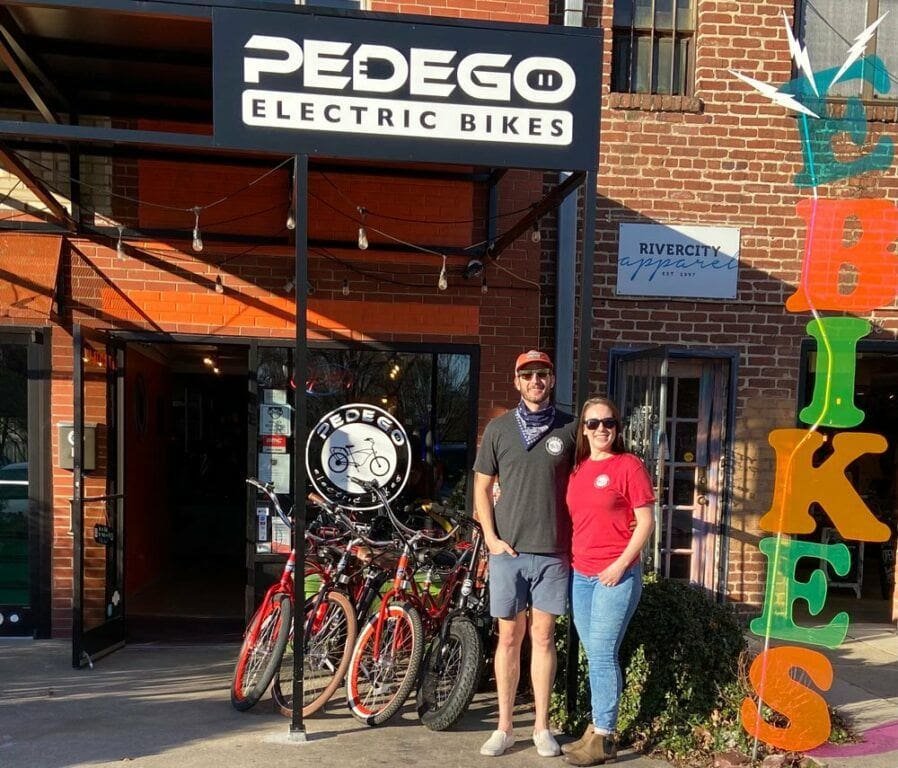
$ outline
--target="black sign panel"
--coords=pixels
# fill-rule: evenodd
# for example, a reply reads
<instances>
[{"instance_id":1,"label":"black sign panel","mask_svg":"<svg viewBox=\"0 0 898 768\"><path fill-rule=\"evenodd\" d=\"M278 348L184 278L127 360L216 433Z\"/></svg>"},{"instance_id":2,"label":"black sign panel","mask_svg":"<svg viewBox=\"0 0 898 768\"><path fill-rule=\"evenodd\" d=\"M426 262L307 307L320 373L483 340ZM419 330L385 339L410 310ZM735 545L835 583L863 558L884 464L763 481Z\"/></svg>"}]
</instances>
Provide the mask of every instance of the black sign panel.
<instances>
[{"instance_id":1,"label":"black sign panel","mask_svg":"<svg viewBox=\"0 0 898 768\"><path fill-rule=\"evenodd\" d=\"M369 18L218 8L214 9L214 139L220 145L369 159L444 162L530 168L585 170L596 168L602 39L597 31L558 27L484 26L427 23L416 17Z\"/></svg>"}]
</instances>

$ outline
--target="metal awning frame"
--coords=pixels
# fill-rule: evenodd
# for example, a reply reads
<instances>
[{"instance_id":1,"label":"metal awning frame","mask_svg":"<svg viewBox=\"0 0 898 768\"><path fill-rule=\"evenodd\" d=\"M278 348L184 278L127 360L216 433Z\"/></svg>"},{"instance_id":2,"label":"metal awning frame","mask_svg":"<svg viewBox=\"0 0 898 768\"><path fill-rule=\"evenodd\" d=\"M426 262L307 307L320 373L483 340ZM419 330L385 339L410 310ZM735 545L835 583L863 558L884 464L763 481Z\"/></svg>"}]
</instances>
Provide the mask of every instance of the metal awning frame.
<instances>
[{"instance_id":1,"label":"metal awning frame","mask_svg":"<svg viewBox=\"0 0 898 768\"><path fill-rule=\"evenodd\" d=\"M99 147L127 147L139 152L197 152L210 159L285 158L284 154L266 154L263 148L216 145L211 135L78 125L74 115L69 123L62 123L50 103L65 100L55 87L52 78L28 52L27 42L9 27L13 20L8 8L42 8L85 9L150 16L208 19L211 25L213 8L219 7L286 12L285 6L268 3L232 0L165 2L130 2L126 0L31 0L4 0L0 5L0 56L45 122L0 120L0 141L60 143L76 161L82 148L92 151ZM579 311L580 350L578 357L576 387L578 404L586 398L590 365L590 341L595 235L595 215L597 171L593 168L525 169L574 171L570 177L553 188L499 238L487 244L486 256L498 259L505 248L568 195L583 187L582 252ZM293 199L296 203L295 219L295 374L297 382L307 379L308 231L309 151L294 154ZM303 622L300 611L294 611L295 654L293 712L290 729L293 738L304 741L302 709ZM301 563L304 559L305 504L296 504L296 556ZM305 395L297 397L297 445L304 446L308 435ZM483 23L411 16L400 19L405 23L457 25L463 27L485 27ZM307 485L302 462L294 461L296 498L305 498ZM488 216L492 216L497 198L495 186L503 173L489 173ZM53 198L49 191L34 177L23 180L40 199ZM354 15L342 11L290 7L291 12L330 15ZM59 204L50 207L62 227L68 229L73 225ZM6 154L0 156L14 174L22 171ZM398 20L383 14L364 14L365 18ZM75 495L78 499L81 478L75 473ZM491 28L524 26L489 24ZM297 584L297 595L305 594L301 584ZM73 224L82 230L76 213ZM78 198L73 194L73 212ZM598 123L594 132L598 144Z\"/></svg>"}]
</instances>

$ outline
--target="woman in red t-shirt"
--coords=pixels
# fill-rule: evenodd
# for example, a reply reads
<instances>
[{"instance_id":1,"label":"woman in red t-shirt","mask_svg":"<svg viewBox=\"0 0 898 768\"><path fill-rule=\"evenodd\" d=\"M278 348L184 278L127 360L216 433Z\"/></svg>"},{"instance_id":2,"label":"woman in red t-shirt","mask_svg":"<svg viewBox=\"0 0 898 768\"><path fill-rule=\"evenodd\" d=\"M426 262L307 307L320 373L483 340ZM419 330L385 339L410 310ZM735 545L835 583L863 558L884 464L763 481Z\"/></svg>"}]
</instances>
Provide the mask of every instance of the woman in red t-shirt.
<instances>
[{"instance_id":1,"label":"woman in red t-shirt","mask_svg":"<svg viewBox=\"0 0 898 768\"><path fill-rule=\"evenodd\" d=\"M654 527L653 516L654 492L650 478L640 459L625 451L620 433L620 414L614 403L606 398L593 398L584 403L578 427L574 469L567 490L567 503L572 523L572 617L587 654L593 718L580 740L562 747L568 763L578 766L599 765L615 757L614 733L616 728L621 687L621 674L618 658L620 644L641 595L642 581L640 554Z\"/></svg>"}]
</instances>

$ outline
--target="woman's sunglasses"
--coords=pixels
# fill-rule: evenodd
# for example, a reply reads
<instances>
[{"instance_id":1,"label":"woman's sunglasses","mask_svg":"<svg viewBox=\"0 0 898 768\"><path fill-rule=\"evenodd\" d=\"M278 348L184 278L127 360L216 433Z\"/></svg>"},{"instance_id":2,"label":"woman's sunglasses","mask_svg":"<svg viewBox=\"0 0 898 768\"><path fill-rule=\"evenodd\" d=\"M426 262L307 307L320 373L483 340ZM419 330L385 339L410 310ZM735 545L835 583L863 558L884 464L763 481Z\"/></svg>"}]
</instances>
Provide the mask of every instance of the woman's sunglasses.
<instances>
[{"instance_id":1,"label":"woman's sunglasses","mask_svg":"<svg viewBox=\"0 0 898 768\"><path fill-rule=\"evenodd\" d=\"M609 430L618 428L618 420L612 417L606 418L592 418L588 419L583 422L587 430L594 431L601 425Z\"/></svg>"}]
</instances>

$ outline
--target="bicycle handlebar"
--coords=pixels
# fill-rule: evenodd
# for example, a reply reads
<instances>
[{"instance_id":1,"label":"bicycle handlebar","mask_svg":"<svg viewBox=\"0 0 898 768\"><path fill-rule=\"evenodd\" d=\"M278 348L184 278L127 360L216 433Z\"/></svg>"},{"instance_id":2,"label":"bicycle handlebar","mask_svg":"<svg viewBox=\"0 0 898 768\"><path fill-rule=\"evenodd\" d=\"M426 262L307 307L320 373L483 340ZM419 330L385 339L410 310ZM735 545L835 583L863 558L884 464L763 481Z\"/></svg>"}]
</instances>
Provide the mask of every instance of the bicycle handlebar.
<instances>
[{"instance_id":1,"label":"bicycle handlebar","mask_svg":"<svg viewBox=\"0 0 898 768\"><path fill-rule=\"evenodd\" d=\"M346 530L336 536L330 537L319 536L306 529L305 536L314 543L320 545L331 544L343 540L349 535L350 531L354 531L354 526L344 517L339 516L337 510L328 505L327 501L313 492L308 495L307 499L327 515L337 520ZM256 488L268 497L274 507L276 513L281 520L292 529L295 528L293 520L284 512L274 491L273 483L262 483L254 478L246 478L246 483Z\"/></svg>"},{"instance_id":2,"label":"bicycle handlebar","mask_svg":"<svg viewBox=\"0 0 898 768\"><path fill-rule=\"evenodd\" d=\"M281 520L289 527L293 530L294 524L288 515L284 513L274 492L274 486L270 483L262 483L254 478L246 478L246 483L256 488L266 495L272 503L276 513Z\"/></svg>"},{"instance_id":3,"label":"bicycle handlebar","mask_svg":"<svg viewBox=\"0 0 898 768\"><path fill-rule=\"evenodd\" d=\"M460 527L456 525L443 537L433 537L420 530L412 529L400 522L395 515L383 490L376 482L362 479L351 475L348 479L357 484L365 490L376 495L385 509L391 522L401 535L411 537L410 544L420 538L432 543L444 543L450 540Z\"/></svg>"}]
</instances>

